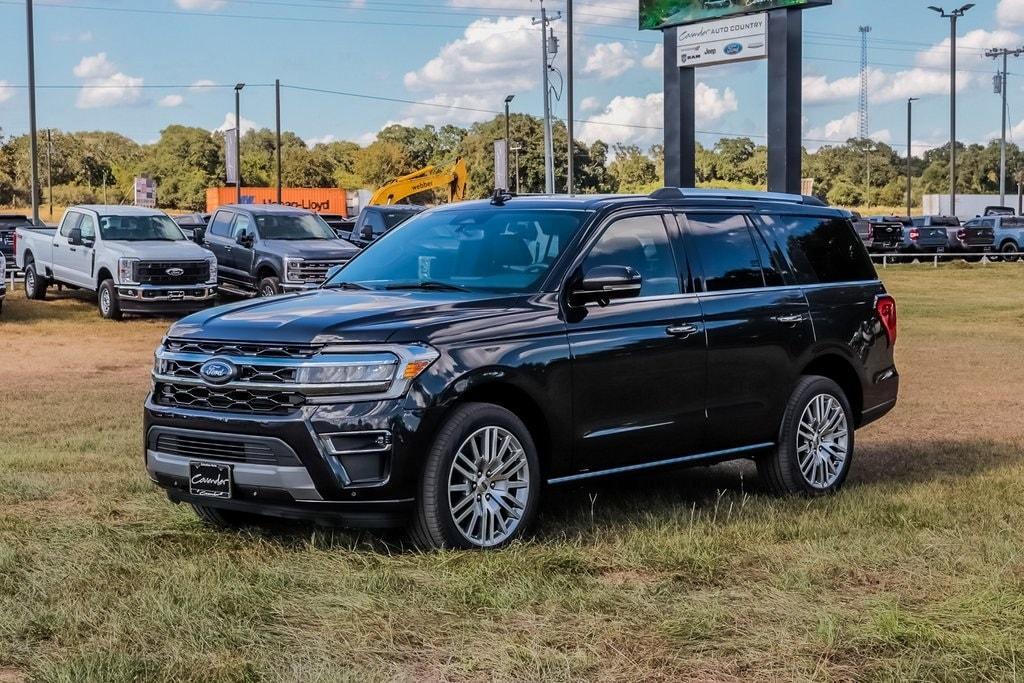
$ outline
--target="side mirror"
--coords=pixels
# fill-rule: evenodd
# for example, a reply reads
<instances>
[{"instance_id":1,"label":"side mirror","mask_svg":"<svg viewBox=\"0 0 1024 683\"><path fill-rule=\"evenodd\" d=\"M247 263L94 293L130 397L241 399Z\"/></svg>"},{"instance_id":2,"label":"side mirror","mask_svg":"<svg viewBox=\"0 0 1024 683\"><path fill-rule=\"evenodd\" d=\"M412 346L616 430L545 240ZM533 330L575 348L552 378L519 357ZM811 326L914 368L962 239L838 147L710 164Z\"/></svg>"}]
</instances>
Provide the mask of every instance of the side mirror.
<instances>
[{"instance_id":1,"label":"side mirror","mask_svg":"<svg viewBox=\"0 0 1024 683\"><path fill-rule=\"evenodd\" d=\"M205 238L206 228L204 227L198 226L193 229L192 236L192 240L196 243L202 246L205 242Z\"/></svg>"},{"instance_id":2,"label":"side mirror","mask_svg":"<svg viewBox=\"0 0 1024 683\"><path fill-rule=\"evenodd\" d=\"M77 227L70 230L67 238L69 244L77 246L82 244L81 229Z\"/></svg>"},{"instance_id":3,"label":"side mirror","mask_svg":"<svg viewBox=\"0 0 1024 683\"><path fill-rule=\"evenodd\" d=\"M360 239L366 241L372 241L374 237L372 227L368 225L365 225L360 229L359 236Z\"/></svg>"},{"instance_id":4,"label":"side mirror","mask_svg":"<svg viewBox=\"0 0 1024 683\"><path fill-rule=\"evenodd\" d=\"M325 279L325 282L328 282L334 278L342 269L343 265L332 265L327 271Z\"/></svg>"},{"instance_id":5,"label":"side mirror","mask_svg":"<svg viewBox=\"0 0 1024 683\"><path fill-rule=\"evenodd\" d=\"M237 244L246 248L251 248L254 243L254 236L248 232L244 232L239 234L236 238Z\"/></svg>"},{"instance_id":6,"label":"side mirror","mask_svg":"<svg viewBox=\"0 0 1024 683\"><path fill-rule=\"evenodd\" d=\"M642 276L634 268L627 266L606 265L595 267L587 271L571 291L571 303L578 305L595 302L604 305L614 299L622 299L638 296L642 286Z\"/></svg>"},{"instance_id":7,"label":"side mirror","mask_svg":"<svg viewBox=\"0 0 1024 683\"><path fill-rule=\"evenodd\" d=\"M87 236L82 239L82 245L88 248L93 248L95 244L95 238L91 236Z\"/></svg>"}]
</instances>

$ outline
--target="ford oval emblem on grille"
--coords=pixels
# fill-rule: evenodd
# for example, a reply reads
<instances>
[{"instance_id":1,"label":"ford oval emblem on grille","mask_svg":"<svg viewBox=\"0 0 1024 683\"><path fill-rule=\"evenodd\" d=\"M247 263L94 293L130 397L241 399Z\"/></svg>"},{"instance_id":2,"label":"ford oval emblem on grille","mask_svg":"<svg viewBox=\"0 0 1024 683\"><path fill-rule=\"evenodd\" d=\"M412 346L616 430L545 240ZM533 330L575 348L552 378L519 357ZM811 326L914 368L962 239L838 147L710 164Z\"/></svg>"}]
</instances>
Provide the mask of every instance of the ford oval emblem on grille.
<instances>
[{"instance_id":1,"label":"ford oval emblem on grille","mask_svg":"<svg viewBox=\"0 0 1024 683\"><path fill-rule=\"evenodd\" d=\"M236 377L238 369L234 364L228 361L220 359L212 359L203 363L199 369L199 373L203 379L208 383L218 385L225 384L231 381Z\"/></svg>"},{"instance_id":2,"label":"ford oval emblem on grille","mask_svg":"<svg viewBox=\"0 0 1024 683\"><path fill-rule=\"evenodd\" d=\"M166 269L165 273L170 276L180 276L184 274L183 268L173 267Z\"/></svg>"}]
</instances>

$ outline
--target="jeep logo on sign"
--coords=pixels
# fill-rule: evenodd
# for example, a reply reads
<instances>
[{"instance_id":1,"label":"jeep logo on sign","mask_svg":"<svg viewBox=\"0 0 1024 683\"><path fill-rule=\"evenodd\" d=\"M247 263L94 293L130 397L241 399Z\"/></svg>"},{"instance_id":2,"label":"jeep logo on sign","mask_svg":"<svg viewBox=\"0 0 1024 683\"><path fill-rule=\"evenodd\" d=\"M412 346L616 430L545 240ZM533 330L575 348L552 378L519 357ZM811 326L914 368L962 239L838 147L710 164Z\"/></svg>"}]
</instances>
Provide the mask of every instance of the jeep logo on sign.
<instances>
[{"instance_id":1,"label":"jeep logo on sign","mask_svg":"<svg viewBox=\"0 0 1024 683\"><path fill-rule=\"evenodd\" d=\"M184 274L184 269L177 267L174 267L166 269L165 273L170 276L180 276Z\"/></svg>"},{"instance_id":2,"label":"jeep logo on sign","mask_svg":"<svg viewBox=\"0 0 1024 683\"><path fill-rule=\"evenodd\" d=\"M211 384L225 384L231 381L237 375L237 367L232 363L226 360L216 359L211 359L202 364L198 372L204 380Z\"/></svg>"}]
</instances>

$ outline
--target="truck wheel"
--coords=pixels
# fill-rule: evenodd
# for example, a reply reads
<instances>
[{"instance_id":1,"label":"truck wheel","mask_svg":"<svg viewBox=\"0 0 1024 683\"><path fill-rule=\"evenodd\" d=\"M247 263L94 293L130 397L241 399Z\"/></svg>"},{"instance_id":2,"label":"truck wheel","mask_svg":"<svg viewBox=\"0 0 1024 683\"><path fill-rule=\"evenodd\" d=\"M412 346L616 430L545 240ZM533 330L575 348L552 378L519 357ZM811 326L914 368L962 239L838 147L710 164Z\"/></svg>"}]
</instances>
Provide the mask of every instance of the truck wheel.
<instances>
[{"instance_id":1,"label":"truck wheel","mask_svg":"<svg viewBox=\"0 0 1024 683\"><path fill-rule=\"evenodd\" d=\"M841 388L832 380L821 376L806 376L801 378L789 399L780 429L778 443L773 453L760 457L757 461L759 474L771 492L777 495L794 495L819 496L836 492L845 482L854 454L854 433L852 412L847 398Z\"/></svg>"},{"instance_id":2,"label":"truck wheel","mask_svg":"<svg viewBox=\"0 0 1024 683\"><path fill-rule=\"evenodd\" d=\"M33 300L41 300L45 299L48 284L44 278L38 274L33 261L25 266L24 284L26 297Z\"/></svg>"},{"instance_id":3,"label":"truck wheel","mask_svg":"<svg viewBox=\"0 0 1024 683\"><path fill-rule=\"evenodd\" d=\"M535 517L541 486L541 475L537 453L531 434L520 419L502 407L484 403L468 403L455 409L438 431L424 466L410 534L415 545L422 549L458 548L465 549L484 549L501 547L522 536Z\"/></svg>"},{"instance_id":4,"label":"truck wheel","mask_svg":"<svg viewBox=\"0 0 1024 683\"><path fill-rule=\"evenodd\" d=\"M228 510L202 505L190 504L195 513L204 524L214 529L236 529L241 527L253 525L256 521L256 516L232 510Z\"/></svg>"},{"instance_id":5,"label":"truck wheel","mask_svg":"<svg viewBox=\"0 0 1024 683\"><path fill-rule=\"evenodd\" d=\"M112 279L107 279L101 284L98 294L98 306L100 314L104 319L113 320L122 320L122 315L117 292Z\"/></svg>"},{"instance_id":6,"label":"truck wheel","mask_svg":"<svg viewBox=\"0 0 1024 683\"><path fill-rule=\"evenodd\" d=\"M1016 254L1019 250L1018 246L1012 242L1008 242L1003 245L1001 251L1003 255L1003 259L1007 262L1017 262L1020 257Z\"/></svg>"},{"instance_id":7,"label":"truck wheel","mask_svg":"<svg viewBox=\"0 0 1024 683\"><path fill-rule=\"evenodd\" d=\"M267 277L260 280L257 288L258 296L263 297L268 297L277 295L281 293L280 280L276 277Z\"/></svg>"}]
</instances>

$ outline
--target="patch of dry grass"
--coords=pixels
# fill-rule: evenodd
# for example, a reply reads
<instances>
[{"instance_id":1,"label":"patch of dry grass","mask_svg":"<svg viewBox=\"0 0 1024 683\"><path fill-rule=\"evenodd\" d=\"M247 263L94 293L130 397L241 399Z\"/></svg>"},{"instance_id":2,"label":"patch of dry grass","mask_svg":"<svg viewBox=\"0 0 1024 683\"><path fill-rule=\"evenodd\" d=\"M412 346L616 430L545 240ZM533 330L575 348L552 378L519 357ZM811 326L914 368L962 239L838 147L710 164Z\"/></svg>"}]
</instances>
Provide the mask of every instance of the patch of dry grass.
<instances>
[{"instance_id":1,"label":"patch of dry grass","mask_svg":"<svg viewBox=\"0 0 1024 683\"><path fill-rule=\"evenodd\" d=\"M104 322L88 299L73 295L39 304L12 295L0 323L0 681L145 680L651 680L655 681L840 680L1012 680L1020 677L1024 623L1024 508L1021 504L1024 438L1024 267L1004 265L966 268L892 267L884 275L900 304L902 400L891 416L862 432L849 488L826 501L778 500L762 495L753 468L744 462L563 489L546 503L535 536L500 553L404 553L399 538L287 526L232 534L209 531L147 483L140 455L140 416L152 353L168 321Z\"/></svg>"}]
</instances>

